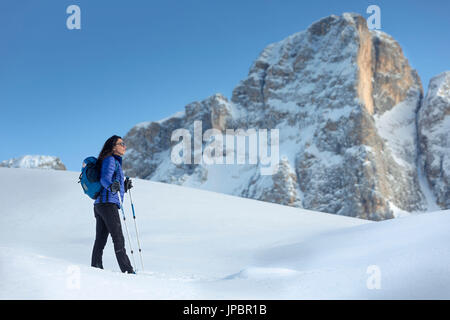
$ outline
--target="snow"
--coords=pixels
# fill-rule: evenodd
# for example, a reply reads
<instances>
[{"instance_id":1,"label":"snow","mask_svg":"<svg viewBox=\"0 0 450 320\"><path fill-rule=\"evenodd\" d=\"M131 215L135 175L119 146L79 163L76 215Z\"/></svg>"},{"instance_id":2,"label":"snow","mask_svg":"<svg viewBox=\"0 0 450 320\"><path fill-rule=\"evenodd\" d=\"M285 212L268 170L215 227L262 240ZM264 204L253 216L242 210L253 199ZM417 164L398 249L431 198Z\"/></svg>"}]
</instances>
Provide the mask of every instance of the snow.
<instances>
[{"instance_id":1,"label":"snow","mask_svg":"<svg viewBox=\"0 0 450 320\"><path fill-rule=\"evenodd\" d=\"M433 193L429 186L429 184L425 175L425 173L422 168L422 164L416 167L418 167L418 180L420 188L425 198L427 205L427 210L430 211L436 211L441 209L437 203L437 201L436 197Z\"/></svg>"},{"instance_id":2,"label":"snow","mask_svg":"<svg viewBox=\"0 0 450 320\"><path fill-rule=\"evenodd\" d=\"M449 101L450 101L450 71L445 71L435 76L430 80L430 84L429 89L427 93L427 97L426 98L438 96Z\"/></svg>"},{"instance_id":3,"label":"snow","mask_svg":"<svg viewBox=\"0 0 450 320\"><path fill-rule=\"evenodd\" d=\"M138 269L138 275L120 274L110 238L104 252L104 271L90 267L90 257L95 234L95 222L91 200L85 196L77 182L78 172L5 168L0 168L0 179L8 182L0 185L0 199L2 206L0 213L0 299L385 299L450 299L450 234L447 229L450 222L450 210L409 216L380 222L376 222L317 212L174 185L135 179L132 191L144 261L145 271ZM139 261L128 195L125 196L125 211L135 253L135 261ZM379 271L378 287L369 290L374 268Z\"/></svg>"},{"instance_id":4,"label":"snow","mask_svg":"<svg viewBox=\"0 0 450 320\"><path fill-rule=\"evenodd\" d=\"M156 123L161 124L170 119L175 118L181 118L185 116L185 111L183 110L184 111L179 111L171 115L160 120L156 121ZM146 128L155 121L145 121L137 124L133 127L136 129Z\"/></svg>"},{"instance_id":5,"label":"snow","mask_svg":"<svg viewBox=\"0 0 450 320\"><path fill-rule=\"evenodd\" d=\"M378 30L372 29L374 30L369 30L373 36L374 36L381 40L381 41L389 43L390 45L394 45L399 46L397 41L388 34L380 30Z\"/></svg>"},{"instance_id":6,"label":"snow","mask_svg":"<svg viewBox=\"0 0 450 320\"><path fill-rule=\"evenodd\" d=\"M415 165L416 145L416 135L417 137L415 120L416 116L415 110L414 97L411 97L399 103L389 110L380 115L375 113L374 118L378 133L384 140L392 152L392 155L397 164L409 169L414 169Z\"/></svg>"},{"instance_id":7,"label":"snow","mask_svg":"<svg viewBox=\"0 0 450 320\"><path fill-rule=\"evenodd\" d=\"M156 121L160 124L161 124L166 121L173 118L181 118L185 116L185 111L183 110L184 111L179 111L173 114L172 115L162 119L158 121Z\"/></svg>"}]
</instances>

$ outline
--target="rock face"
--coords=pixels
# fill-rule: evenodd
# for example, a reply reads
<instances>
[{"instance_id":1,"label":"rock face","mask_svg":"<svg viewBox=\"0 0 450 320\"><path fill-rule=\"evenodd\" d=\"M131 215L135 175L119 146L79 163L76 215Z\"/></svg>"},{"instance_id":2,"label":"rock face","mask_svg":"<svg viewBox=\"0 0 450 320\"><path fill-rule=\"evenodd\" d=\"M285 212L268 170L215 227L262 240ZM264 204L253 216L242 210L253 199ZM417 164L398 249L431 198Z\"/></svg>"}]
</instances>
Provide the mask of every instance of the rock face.
<instances>
[{"instance_id":1,"label":"rock face","mask_svg":"<svg viewBox=\"0 0 450 320\"><path fill-rule=\"evenodd\" d=\"M420 163L436 198L437 203L441 208L446 209L450 208L450 70L440 74L430 80L428 91L418 115L418 132L421 150Z\"/></svg>"},{"instance_id":2,"label":"rock face","mask_svg":"<svg viewBox=\"0 0 450 320\"><path fill-rule=\"evenodd\" d=\"M124 170L131 176L194 187L314 210L374 220L394 218L398 209L410 212L426 210L429 204L420 187L417 164L418 148L416 117L423 95L422 86L416 71L411 68L398 43L390 36L380 31L369 31L364 18L356 14L343 13L343 15L326 17L311 25L307 30L294 34L279 42L266 47L252 65L247 78L241 81L234 90L230 101L219 93L202 101L188 104L184 111L159 122L143 123L136 126L124 137L129 147L124 160ZM202 130L215 129L225 134L228 130L279 129L279 166L273 175L262 175L260 170L263 166L260 161L256 164L174 164L171 160L171 149L180 142L170 142L173 130L184 128L194 137L194 121L201 121ZM440 190L449 184L435 174ZM202 142L203 151L213 142L207 140ZM223 156L232 151L226 142Z\"/></svg>"},{"instance_id":3,"label":"rock face","mask_svg":"<svg viewBox=\"0 0 450 320\"><path fill-rule=\"evenodd\" d=\"M66 170L65 166L58 157L51 156L37 155L26 155L19 158L16 158L0 162L0 167L19 168L32 168L47 169L62 170Z\"/></svg>"}]
</instances>

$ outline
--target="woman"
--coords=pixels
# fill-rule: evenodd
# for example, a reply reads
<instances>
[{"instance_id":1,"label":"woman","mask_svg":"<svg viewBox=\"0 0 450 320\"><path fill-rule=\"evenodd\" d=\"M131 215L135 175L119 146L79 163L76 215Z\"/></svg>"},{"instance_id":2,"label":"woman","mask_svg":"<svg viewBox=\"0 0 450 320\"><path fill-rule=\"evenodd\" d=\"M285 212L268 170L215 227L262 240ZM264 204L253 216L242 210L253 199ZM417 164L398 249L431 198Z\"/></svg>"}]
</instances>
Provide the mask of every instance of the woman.
<instances>
[{"instance_id":1,"label":"woman","mask_svg":"<svg viewBox=\"0 0 450 320\"><path fill-rule=\"evenodd\" d=\"M135 273L125 250L125 243L122 231L119 213L120 206L119 193L122 199L125 192L132 187L131 180L127 178L124 183L124 178L122 168L122 157L126 151L126 146L121 137L114 135L105 142L97 160L97 165L101 175L100 181L102 186L102 189L94 204L94 212L96 220L96 237L92 254L91 266L103 269L102 260L103 251L109 234L111 235L117 260L122 272Z\"/></svg>"}]
</instances>

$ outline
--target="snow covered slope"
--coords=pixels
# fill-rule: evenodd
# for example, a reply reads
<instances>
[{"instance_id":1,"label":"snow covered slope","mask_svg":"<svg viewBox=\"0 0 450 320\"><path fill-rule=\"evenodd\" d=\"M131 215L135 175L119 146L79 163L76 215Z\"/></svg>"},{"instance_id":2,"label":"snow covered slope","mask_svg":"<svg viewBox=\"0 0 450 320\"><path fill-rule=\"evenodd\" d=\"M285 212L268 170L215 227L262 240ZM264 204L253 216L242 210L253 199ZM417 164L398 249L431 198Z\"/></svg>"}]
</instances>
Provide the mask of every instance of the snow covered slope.
<instances>
[{"instance_id":1,"label":"snow covered slope","mask_svg":"<svg viewBox=\"0 0 450 320\"><path fill-rule=\"evenodd\" d=\"M27 155L20 157L7 160L0 162L0 167L19 168L30 168L49 169L62 170L66 170L65 166L58 157L42 155Z\"/></svg>"},{"instance_id":2,"label":"snow covered slope","mask_svg":"<svg viewBox=\"0 0 450 320\"><path fill-rule=\"evenodd\" d=\"M450 255L449 210L377 222L317 212L168 184L136 179L132 191L143 252L145 271L138 271L138 275L126 275L119 272L110 238L104 253L104 271L89 267L95 232L95 222L91 200L86 197L77 183L78 172L0 168L0 180L9 182L0 184L0 299L253 299L354 298L358 299L423 298L450 298ZM128 195L125 204L129 229L133 239L133 248L137 251Z\"/></svg>"}]
</instances>

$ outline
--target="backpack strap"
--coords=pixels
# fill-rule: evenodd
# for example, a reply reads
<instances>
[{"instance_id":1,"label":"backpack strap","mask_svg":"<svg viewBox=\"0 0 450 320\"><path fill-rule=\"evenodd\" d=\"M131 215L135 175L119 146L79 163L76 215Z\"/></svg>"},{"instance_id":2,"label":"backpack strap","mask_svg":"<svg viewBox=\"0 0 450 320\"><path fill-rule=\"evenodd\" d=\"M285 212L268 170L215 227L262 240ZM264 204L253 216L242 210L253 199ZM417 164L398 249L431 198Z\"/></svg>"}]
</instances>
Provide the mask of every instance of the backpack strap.
<instances>
[{"instance_id":1,"label":"backpack strap","mask_svg":"<svg viewBox=\"0 0 450 320\"><path fill-rule=\"evenodd\" d=\"M112 177L113 183L115 179L116 176L117 178L118 162L115 158L114 161L115 159L115 169ZM109 200L109 190L107 189L106 188L107 192L106 190L107 194L107 197L106 202L110 201ZM120 193L119 196L120 198ZM120 202L120 199L119 200Z\"/></svg>"},{"instance_id":2,"label":"backpack strap","mask_svg":"<svg viewBox=\"0 0 450 320\"><path fill-rule=\"evenodd\" d=\"M118 165L118 161L115 159L114 158L115 162L115 169L112 177L113 183L114 181L114 177L117 176L117 170L119 166ZM106 188L102 188L106 190L106 201L104 202L108 202L109 200L109 190ZM102 197L100 193L100 201L98 202L103 203Z\"/></svg>"},{"instance_id":3,"label":"backpack strap","mask_svg":"<svg viewBox=\"0 0 450 320\"><path fill-rule=\"evenodd\" d=\"M112 177L113 183L115 179L115 177L117 177L117 171L119 167L118 162L115 158L115 169Z\"/></svg>"},{"instance_id":4,"label":"backpack strap","mask_svg":"<svg viewBox=\"0 0 450 320\"><path fill-rule=\"evenodd\" d=\"M102 191L103 187L100 189L99 196L99 203L103 203ZM99 170L100 180L101 178L101 173L100 175L101 171L101 168L97 170ZM98 163L97 161L96 166Z\"/></svg>"}]
</instances>

